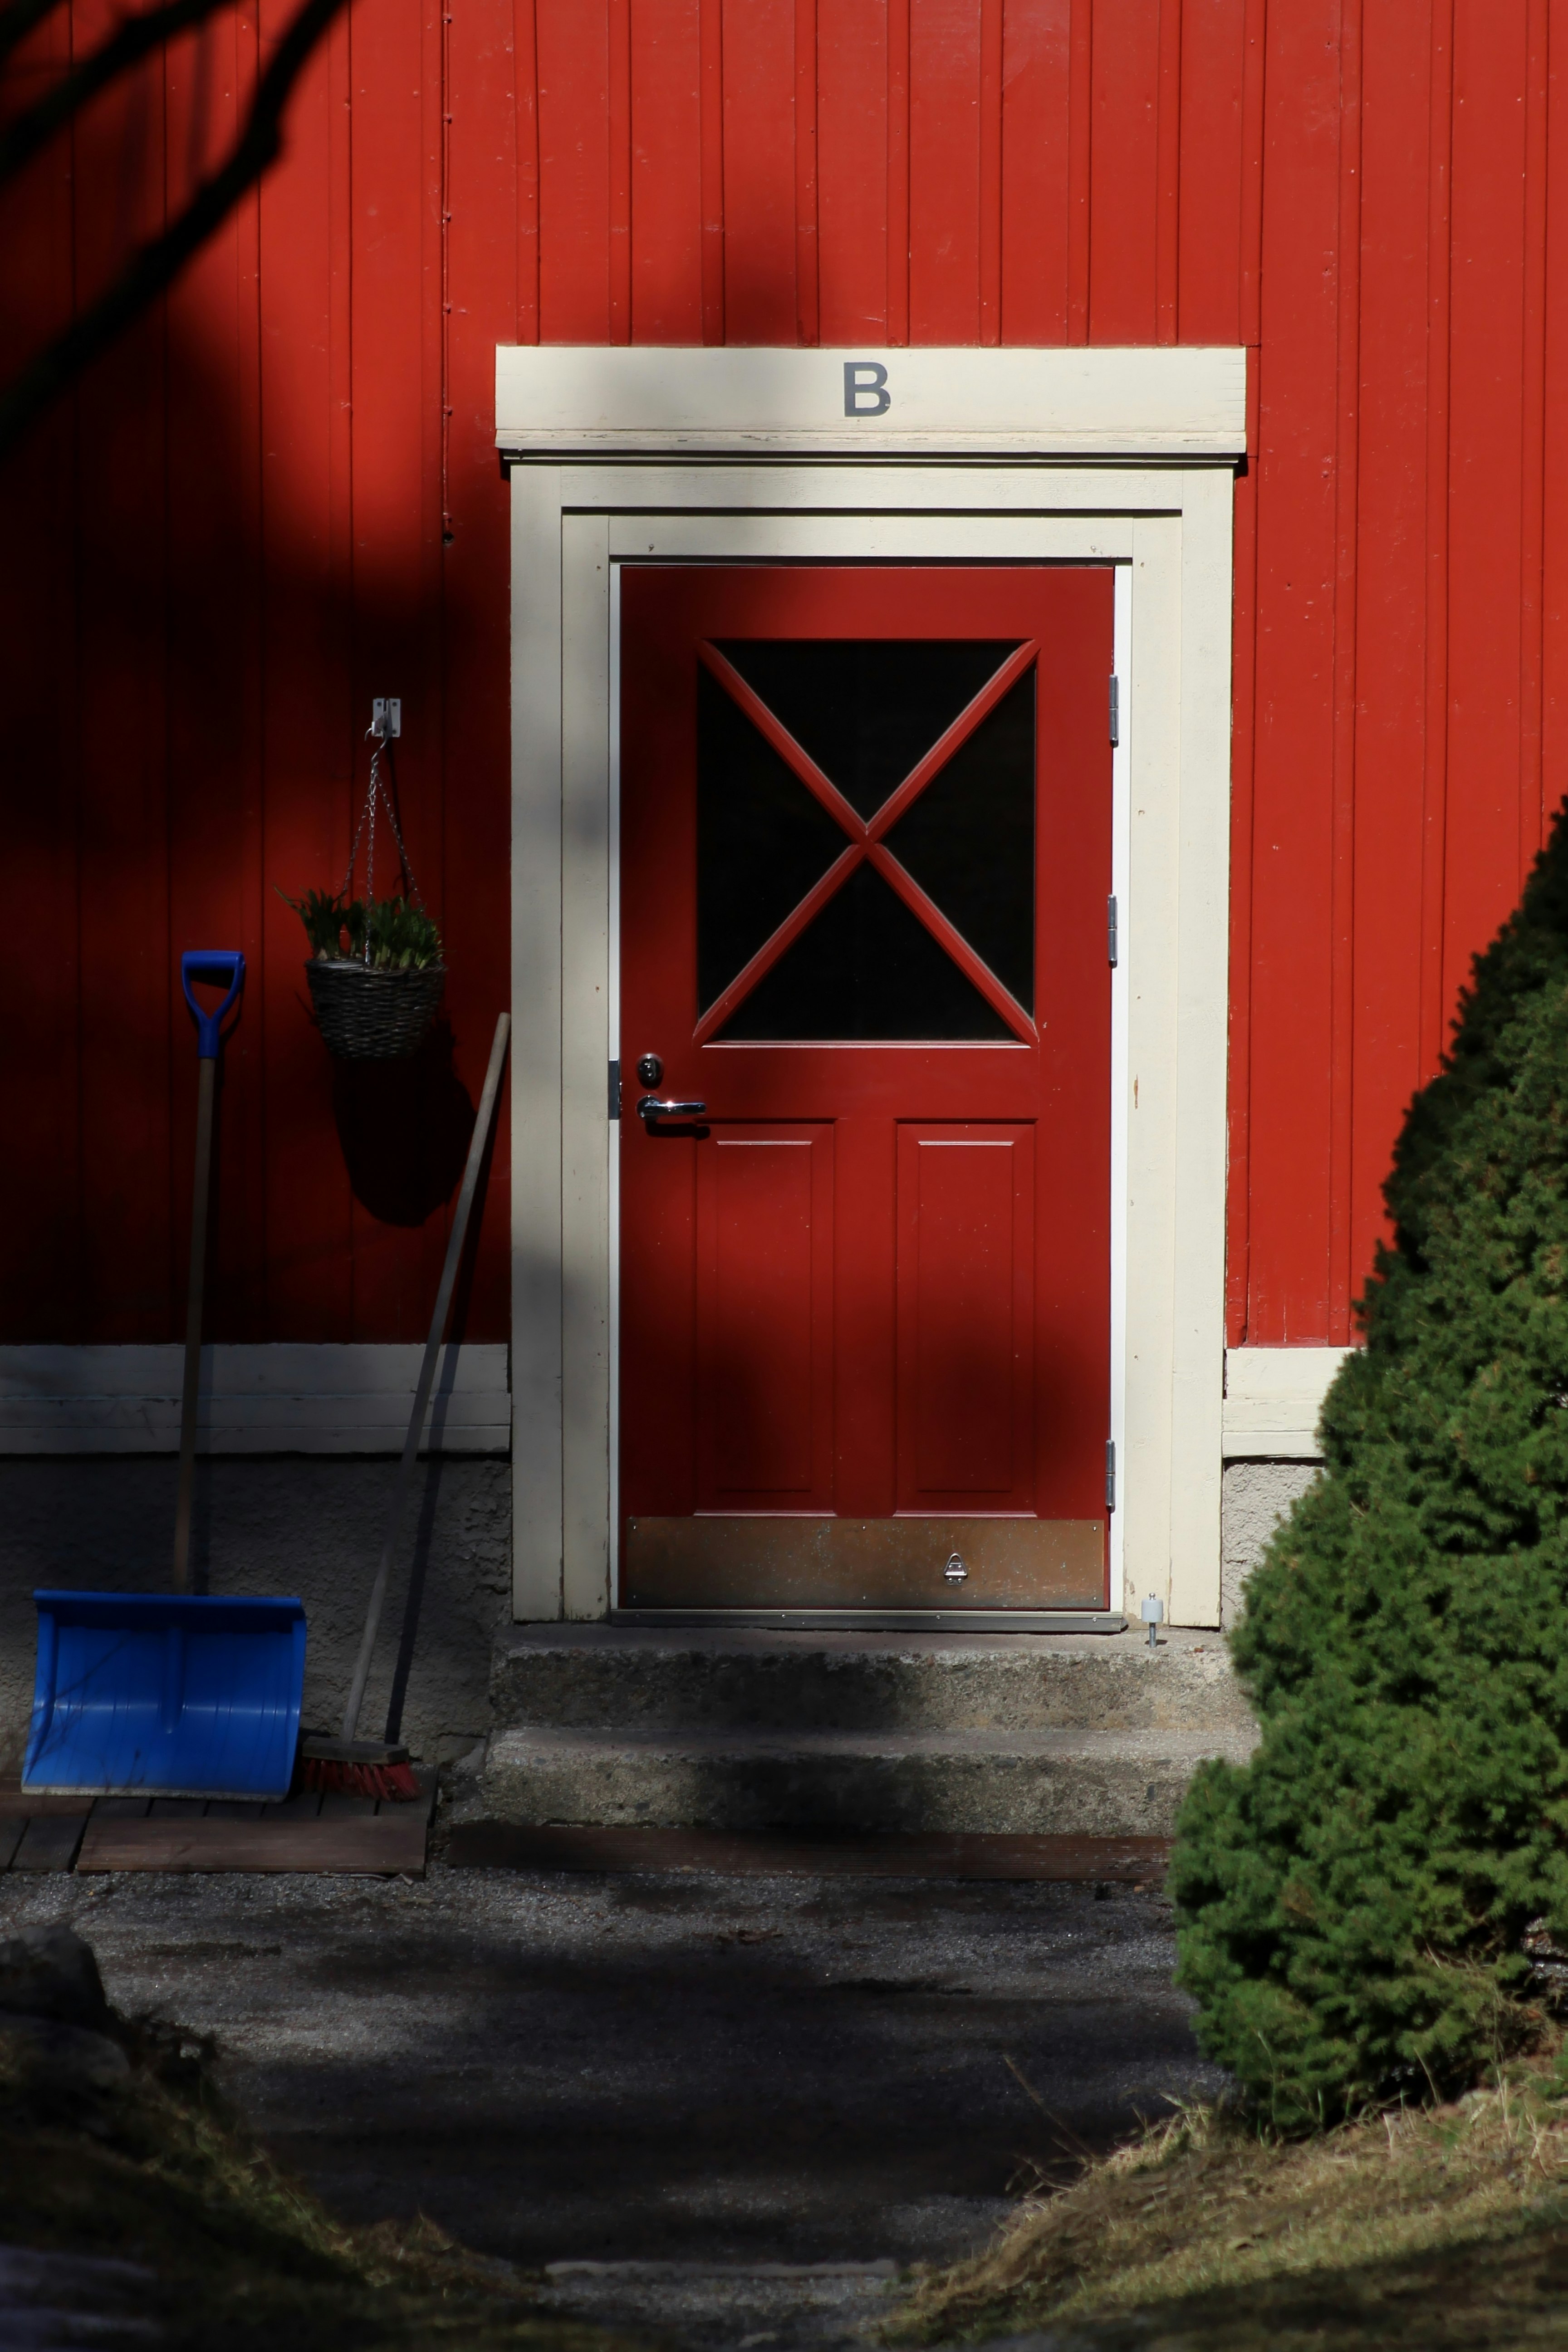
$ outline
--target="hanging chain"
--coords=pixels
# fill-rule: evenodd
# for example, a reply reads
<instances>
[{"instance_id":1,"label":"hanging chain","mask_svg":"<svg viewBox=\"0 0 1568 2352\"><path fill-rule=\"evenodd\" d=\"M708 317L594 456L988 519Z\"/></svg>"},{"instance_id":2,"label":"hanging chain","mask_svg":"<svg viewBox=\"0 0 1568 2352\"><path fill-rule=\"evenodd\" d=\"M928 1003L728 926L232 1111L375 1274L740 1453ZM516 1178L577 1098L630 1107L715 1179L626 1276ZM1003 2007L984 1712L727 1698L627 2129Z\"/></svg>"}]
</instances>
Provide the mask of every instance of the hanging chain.
<instances>
[{"instance_id":1,"label":"hanging chain","mask_svg":"<svg viewBox=\"0 0 1568 2352\"><path fill-rule=\"evenodd\" d=\"M424 904L405 845L393 797L380 771L385 740L374 725L365 733L373 746L367 793L352 845L348 866L340 897L347 904L361 843L368 826L365 902L367 909L374 904L374 869L376 811L379 802L397 846L401 870L408 889L410 904ZM371 951L369 925L366 921L363 959L368 964Z\"/></svg>"}]
</instances>

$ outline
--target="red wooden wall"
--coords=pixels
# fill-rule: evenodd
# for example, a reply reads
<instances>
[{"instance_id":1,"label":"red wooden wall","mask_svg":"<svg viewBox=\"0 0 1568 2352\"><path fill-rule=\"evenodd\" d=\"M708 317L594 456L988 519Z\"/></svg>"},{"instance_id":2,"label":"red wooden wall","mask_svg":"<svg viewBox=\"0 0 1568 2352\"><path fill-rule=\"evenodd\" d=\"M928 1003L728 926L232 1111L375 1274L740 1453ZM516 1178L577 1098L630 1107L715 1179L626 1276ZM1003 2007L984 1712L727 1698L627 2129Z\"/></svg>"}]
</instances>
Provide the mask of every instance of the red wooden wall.
<instances>
[{"instance_id":1,"label":"red wooden wall","mask_svg":"<svg viewBox=\"0 0 1568 2352\"><path fill-rule=\"evenodd\" d=\"M405 696L401 782L414 860L448 932L456 1079L472 1096L507 974L507 499L489 439L492 347L510 340L789 342L1245 342L1254 347L1255 456L1237 491L1231 1338L1267 1343L1342 1340L1379 1224L1379 1181L1402 1105L1434 1064L1468 957L1506 912L1565 782L1562 612L1568 540L1568 267L1563 0L353 0L293 105L288 156L151 320L36 435L5 486L6 1130L4 1338L155 1339L176 1330L194 1072L170 973L181 945L243 943L254 970L224 1105L221 1328L231 1337L409 1338L420 1330L441 1241L440 1170L387 1195L399 1131L441 1141L462 1124L437 1071L420 1096L342 1097L300 1008L298 930L271 887L337 879L372 691ZM15 352L67 313L231 137L281 0L220 16L42 160L0 215L0 340ZM10 78L13 100L112 21L109 0L75 0ZM469 1330L505 1331L504 1167L497 1164Z\"/></svg>"}]
</instances>

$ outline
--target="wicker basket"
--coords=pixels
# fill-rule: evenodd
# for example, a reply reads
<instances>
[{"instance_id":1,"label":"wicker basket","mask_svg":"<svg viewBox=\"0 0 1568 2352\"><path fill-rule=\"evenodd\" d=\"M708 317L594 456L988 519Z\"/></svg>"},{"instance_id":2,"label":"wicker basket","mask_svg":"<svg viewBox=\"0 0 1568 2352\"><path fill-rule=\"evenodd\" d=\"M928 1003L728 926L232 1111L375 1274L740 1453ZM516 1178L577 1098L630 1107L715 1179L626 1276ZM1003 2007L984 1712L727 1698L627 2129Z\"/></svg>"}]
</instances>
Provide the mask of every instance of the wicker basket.
<instances>
[{"instance_id":1,"label":"wicker basket","mask_svg":"<svg viewBox=\"0 0 1568 2352\"><path fill-rule=\"evenodd\" d=\"M375 1060L407 1057L417 1050L432 1021L443 992L447 970L443 963L400 970L370 968L357 961L312 959L304 966L321 1035L333 1056L353 1060Z\"/></svg>"}]
</instances>

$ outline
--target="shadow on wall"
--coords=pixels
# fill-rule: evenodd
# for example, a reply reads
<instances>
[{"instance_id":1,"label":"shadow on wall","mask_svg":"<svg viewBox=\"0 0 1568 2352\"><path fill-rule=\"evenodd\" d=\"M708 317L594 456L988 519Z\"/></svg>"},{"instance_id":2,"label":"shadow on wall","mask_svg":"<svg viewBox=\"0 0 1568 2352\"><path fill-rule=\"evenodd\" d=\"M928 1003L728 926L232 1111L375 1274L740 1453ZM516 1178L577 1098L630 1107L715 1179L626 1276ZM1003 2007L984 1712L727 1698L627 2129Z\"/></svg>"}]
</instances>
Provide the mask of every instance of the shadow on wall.
<instances>
[{"instance_id":1,"label":"shadow on wall","mask_svg":"<svg viewBox=\"0 0 1568 2352\"><path fill-rule=\"evenodd\" d=\"M459 1181L476 1117L476 1106L454 1069L452 1029L445 1015L439 1015L416 1055L395 1061L333 1062L332 1108L343 1160L355 1198L380 1222L395 1226L418 1226L452 1198Z\"/></svg>"},{"instance_id":2,"label":"shadow on wall","mask_svg":"<svg viewBox=\"0 0 1568 2352\"><path fill-rule=\"evenodd\" d=\"M445 1761L467 1753L489 1730L490 1652L510 1611L510 1465L502 1460L437 1456L420 1465L363 1715L367 1737L391 1720L419 1758ZM337 1729L397 1470L393 1459L275 1458L226 1459L198 1464L193 1550L202 1589L230 1594L288 1593L304 1601L309 1624L305 1701L307 1725ZM35 1587L145 1591L167 1590L177 1469L172 1457L14 1460L0 1465L0 1775L19 1769L32 1698L36 1639Z\"/></svg>"},{"instance_id":3,"label":"shadow on wall","mask_svg":"<svg viewBox=\"0 0 1568 2352\"><path fill-rule=\"evenodd\" d=\"M7 562L0 570L0 627L8 654L7 762L7 906L0 960L7 997L9 1213L0 1259L1 1338L10 1342L164 1341L181 1338L195 1092L194 1039L174 976L178 950L196 943L241 945L250 963L243 1013L226 1050L209 1337L225 1339L406 1340L422 1337L495 1013L508 1002L507 495L490 448L462 443L452 461L450 543L441 541L441 488L422 458L429 418L389 388L332 321L334 261L300 211L309 183L286 158L262 199L268 264L259 287L233 224L191 263L166 306L134 328L52 411L0 474ZM365 776L371 695L394 690L405 699L399 780L409 856L452 952L444 1026L410 1065L363 1071L332 1064L309 1019L300 922L277 894L340 884ZM100 107L81 122L68 176L47 157L0 205L0 341L23 353L60 322L76 275L88 294L142 230L163 160L156 122ZM485 1220L470 1337L506 1337L505 1178ZM300 142L326 103L314 83L299 94ZM238 330L247 302L263 314L259 345ZM416 273L405 296L411 337L421 300Z\"/></svg>"}]
</instances>

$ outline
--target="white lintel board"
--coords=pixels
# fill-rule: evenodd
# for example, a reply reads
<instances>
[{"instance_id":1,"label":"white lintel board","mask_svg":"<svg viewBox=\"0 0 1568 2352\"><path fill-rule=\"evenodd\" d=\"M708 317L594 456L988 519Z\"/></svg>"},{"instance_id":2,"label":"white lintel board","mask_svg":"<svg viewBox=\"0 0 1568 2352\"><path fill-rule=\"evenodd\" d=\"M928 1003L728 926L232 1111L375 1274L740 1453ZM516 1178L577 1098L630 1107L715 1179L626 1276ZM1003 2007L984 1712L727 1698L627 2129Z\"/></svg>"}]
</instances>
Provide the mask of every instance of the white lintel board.
<instances>
[{"instance_id":1,"label":"white lintel board","mask_svg":"<svg viewBox=\"0 0 1568 2352\"><path fill-rule=\"evenodd\" d=\"M497 347L496 439L500 449L520 456L756 454L760 451L874 458L896 455L1125 456L1234 459L1246 451L1246 351L1240 347L835 350L542 345Z\"/></svg>"}]
</instances>

